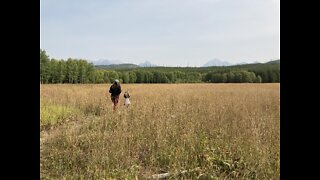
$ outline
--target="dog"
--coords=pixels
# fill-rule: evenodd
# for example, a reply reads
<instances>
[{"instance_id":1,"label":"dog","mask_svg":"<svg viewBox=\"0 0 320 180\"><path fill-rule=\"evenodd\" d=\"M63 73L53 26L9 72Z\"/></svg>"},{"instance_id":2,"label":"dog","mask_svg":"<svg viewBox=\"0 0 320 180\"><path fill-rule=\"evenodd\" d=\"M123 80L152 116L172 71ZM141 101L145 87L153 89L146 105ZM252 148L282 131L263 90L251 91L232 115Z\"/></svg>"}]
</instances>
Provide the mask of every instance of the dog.
<instances>
[{"instance_id":1,"label":"dog","mask_svg":"<svg viewBox=\"0 0 320 180\"><path fill-rule=\"evenodd\" d=\"M128 108L131 103L129 97L130 99L130 95L128 91L125 91L124 95L125 101L124 102L124 106L126 106Z\"/></svg>"}]
</instances>

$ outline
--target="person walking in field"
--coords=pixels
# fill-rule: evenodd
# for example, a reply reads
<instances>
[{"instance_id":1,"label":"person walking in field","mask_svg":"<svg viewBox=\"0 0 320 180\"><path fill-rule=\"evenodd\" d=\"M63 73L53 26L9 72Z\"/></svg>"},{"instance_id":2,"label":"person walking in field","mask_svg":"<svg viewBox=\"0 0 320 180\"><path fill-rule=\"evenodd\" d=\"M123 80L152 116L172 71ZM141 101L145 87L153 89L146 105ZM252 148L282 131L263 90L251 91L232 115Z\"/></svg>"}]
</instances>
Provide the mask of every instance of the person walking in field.
<instances>
[{"instance_id":1,"label":"person walking in field","mask_svg":"<svg viewBox=\"0 0 320 180\"><path fill-rule=\"evenodd\" d=\"M127 91L124 93L125 103L124 101L124 106L126 106L128 108L131 103L130 102L130 98L129 100L130 96L129 91Z\"/></svg>"},{"instance_id":2,"label":"person walking in field","mask_svg":"<svg viewBox=\"0 0 320 180\"><path fill-rule=\"evenodd\" d=\"M121 93L121 87L119 82L120 81L116 79L112 85L111 86L109 90L109 93L111 93L111 98L113 105L113 110L115 111L117 106L119 102L119 97Z\"/></svg>"}]
</instances>

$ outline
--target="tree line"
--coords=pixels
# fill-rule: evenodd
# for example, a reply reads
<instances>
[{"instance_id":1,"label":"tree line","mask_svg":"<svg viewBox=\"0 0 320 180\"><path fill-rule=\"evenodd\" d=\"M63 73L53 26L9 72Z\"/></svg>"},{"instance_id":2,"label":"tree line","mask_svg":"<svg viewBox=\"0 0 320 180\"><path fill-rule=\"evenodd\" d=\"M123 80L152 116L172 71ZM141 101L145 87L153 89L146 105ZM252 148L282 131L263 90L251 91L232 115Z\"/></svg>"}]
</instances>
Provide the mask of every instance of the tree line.
<instances>
[{"instance_id":1,"label":"tree line","mask_svg":"<svg viewBox=\"0 0 320 180\"><path fill-rule=\"evenodd\" d=\"M75 59L69 58L66 60L61 59L59 60L52 58L50 59L45 50L40 49L40 83L44 84L55 83L112 83L116 78L122 83L199 83L203 82L212 83L266 83L280 82L280 68L274 68L275 66L267 66L265 67L259 66L252 68L245 67L239 68L240 67L202 68L178 68L166 67L156 68L158 67L115 70L96 69L94 65L82 59Z\"/></svg>"}]
</instances>

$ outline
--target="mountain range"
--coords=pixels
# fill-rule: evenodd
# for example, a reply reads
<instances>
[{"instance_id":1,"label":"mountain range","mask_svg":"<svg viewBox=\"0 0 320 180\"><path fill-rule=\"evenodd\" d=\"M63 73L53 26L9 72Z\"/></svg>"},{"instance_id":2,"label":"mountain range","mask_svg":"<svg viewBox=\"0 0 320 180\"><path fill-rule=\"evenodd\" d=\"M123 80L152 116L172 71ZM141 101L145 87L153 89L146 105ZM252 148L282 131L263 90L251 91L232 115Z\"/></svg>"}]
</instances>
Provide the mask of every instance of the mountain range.
<instances>
[{"instance_id":1,"label":"mountain range","mask_svg":"<svg viewBox=\"0 0 320 180\"><path fill-rule=\"evenodd\" d=\"M232 65L232 64L226 61L222 61L218 59L213 59L209 61L202 66L203 67L218 66L228 66Z\"/></svg>"},{"instance_id":2,"label":"mountain range","mask_svg":"<svg viewBox=\"0 0 320 180\"><path fill-rule=\"evenodd\" d=\"M104 59L100 59L96 61L90 61L95 65L106 65L117 64L121 64L125 63L119 60L114 60Z\"/></svg>"},{"instance_id":3,"label":"mountain range","mask_svg":"<svg viewBox=\"0 0 320 180\"><path fill-rule=\"evenodd\" d=\"M150 61L146 61L142 63L137 64L129 63L125 63L119 60L99 59L101 60L96 61L92 61L92 62L97 68L104 69L127 69L143 67L157 67L157 65L156 64L152 64ZM216 58L209 61L200 67L209 67L216 66L214 67L223 66L232 66L237 65L254 64L258 64L261 62L256 61L252 63L243 62L234 64L230 63L227 61L223 61ZM280 63L280 60L274 60L266 62L267 63Z\"/></svg>"},{"instance_id":4,"label":"mountain range","mask_svg":"<svg viewBox=\"0 0 320 180\"><path fill-rule=\"evenodd\" d=\"M154 64L153 65L150 61L146 61L143 63L138 64L138 66L143 67L155 67L158 65Z\"/></svg>"}]
</instances>

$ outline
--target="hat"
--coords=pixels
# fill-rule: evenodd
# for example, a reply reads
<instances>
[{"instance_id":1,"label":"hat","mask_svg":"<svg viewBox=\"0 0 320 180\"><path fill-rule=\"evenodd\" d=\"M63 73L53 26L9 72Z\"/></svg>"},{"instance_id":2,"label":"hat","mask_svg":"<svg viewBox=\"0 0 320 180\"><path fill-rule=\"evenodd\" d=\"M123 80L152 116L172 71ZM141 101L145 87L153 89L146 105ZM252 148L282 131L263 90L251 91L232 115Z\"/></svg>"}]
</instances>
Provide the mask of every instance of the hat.
<instances>
[{"instance_id":1,"label":"hat","mask_svg":"<svg viewBox=\"0 0 320 180\"><path fill-rule=\"evenodd\" d=\"M117 85L119 82L119 80L117 79L114 81Z\"/></svg>"}]
</instances>

